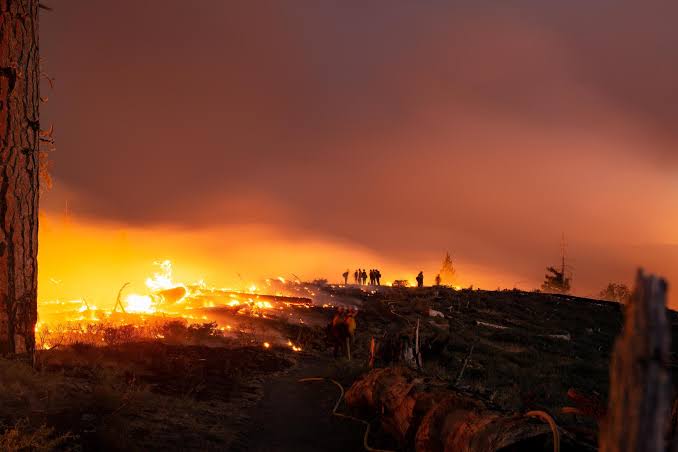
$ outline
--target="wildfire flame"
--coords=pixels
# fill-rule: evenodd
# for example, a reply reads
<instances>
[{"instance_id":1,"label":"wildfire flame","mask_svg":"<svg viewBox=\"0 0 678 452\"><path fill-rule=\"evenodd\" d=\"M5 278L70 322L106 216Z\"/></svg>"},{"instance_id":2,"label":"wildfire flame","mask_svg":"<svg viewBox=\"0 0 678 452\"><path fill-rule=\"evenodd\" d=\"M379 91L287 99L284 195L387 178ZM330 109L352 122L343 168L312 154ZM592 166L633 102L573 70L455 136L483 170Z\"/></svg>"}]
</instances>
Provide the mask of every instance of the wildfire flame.
<instances>
[{"instance_id":1,"label":"wildfire flame","mask_svg":"<svg viewBox=\"0 0 678 452\"><path fill-rule=\"evenodd\" d=\"M130 294L125 297L126 307L126 312L135 313L155 313L156 311L153 300L149 295Z\"/></svg>"},{"instance_id":2,"label":"wildfire flame","mask_svg":"<svg viewBox=\"0 0 678 452\"><path fill-rule=\"evenodd\" d=\"M40 320L35 327L36 335L49 331L50 325L69 323L79 323L76 330L81 331L88 325L103 321L115 321L119 324L132 325L135 329L147 318L181 318L192 321L224 320L224 312L231 316L240 315L267 318L271 315L283 316L292 316L284 310L291 305L308 308L312 303L312 299L284 295L286 281L282 276L272 280L267 280L265 284L276 295L266 295L259 293L258 287L254 284L249 285L246 290L237 290L226 288L210 287L202 280L188 284L174 280L172 262L168 260L154 262L158 270L145 280L145 290L137 291L127 291L127 284L121 289L118 300L112 310L101 310L89 303L83 298L65 301L60 300L40 301ZM241 328L226 324L218 325L218 330L226 334L242 332ZM302 351L300 347L288 340L287 345L294 352ZM262 342L263 348L271 348L273 341ZM153 338L164 339L164 335L156 332L152 334ZM49 346L44 339L41 347L45 348ZM303 293L314 294L310 289ZM294 288L298 287L299 283L295 281ZM285 343L276 341L281 347Z\"/></svg>"}]
</instances>

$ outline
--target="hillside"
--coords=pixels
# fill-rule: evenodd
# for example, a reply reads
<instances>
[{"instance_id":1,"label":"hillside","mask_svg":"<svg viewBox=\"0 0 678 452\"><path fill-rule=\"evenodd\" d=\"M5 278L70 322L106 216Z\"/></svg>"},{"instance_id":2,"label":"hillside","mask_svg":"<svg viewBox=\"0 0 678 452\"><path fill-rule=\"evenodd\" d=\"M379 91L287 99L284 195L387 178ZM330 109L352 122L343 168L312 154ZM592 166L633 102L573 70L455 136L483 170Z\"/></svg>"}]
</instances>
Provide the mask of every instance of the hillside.
<instances>
[{"instance_id":1,"label":"hillside","mask_svg":"<svg viewBox=\"0 0 678 452\"><path fill-rule=\"evenodd\" d=\"M129 449L266 451L362 450L364 426L352 420L330 417L340 391L329 382L299 383L300 378L334 378L347 390L369 372L370 342L375 341L374 367L401 369L427 391L450 391L509 416L539 409L551 415L563 433L562 450L595 450L597 427L596 419L606 405L610 353L622 323L622 307L618 304L571 297L513 291L494 292L437 288L345 287L327 286L312 288L326 306L292 306L281 312L282 317L238 317L257 333L230 337L217 330L188 328L152 341L123 341L102 346L78 343L38 352L35 369L19 363L0 362L2 407L0 420L6 429L0 443L6 449L22 445L90 450L116 450ZM344 356L335 360L324 328L336 310L329 305L357 306L357 332L350 362ZM369 445L390 450L409 450L413 444L396 440L378 414L355 411L342 402L338 410L370 421ZM401 358L404 345L413 343L418 321L423 366ZM262 347L256 336L292 338L302 351L296 352L283 344ZM550 435L543 435L520 450L551 451ZM584 415L564 414L562 407L581 406L582 399L589 409ZM678 314L669 310L674 342L678 340ZM670 364L675 369L675 353Z\"/></svg>"},{"instance_id":2,"label":"hillside","mask_svg":"<svg viewBox=\"0 0 678 452\"><path fill-rule=\"evenodd\" d=\"M539 410L549 413L563 432L563 450L596 450L597 418L604 413L609 383L609 361L613 345L622 325L622 306L615 303L565 296L515 291L492 291L439 289L326 287L326 291L339 303L359 307L357 336L350 363L340 360L319 375L337 379L347 388L366 372L371 338L377 342L375 367L408 365L394 359L404 340L414 341L416 326L419 319L423 367L413 372L424 380L423 386L437 390L448 389L480 401L501 413L513 414ZM373 447L399 448L404 446L393 441L380 428L379 416L373 420ZM265 450L264 445L278 437L272 428L256 426L260 441L242 450ZM547 435L529 446L531 450L552 450L551 436ZM669 311L674 340L678 339L678 313ZM325 388L316 388L320 403L331 406ZM568 406L583 409L585 415L565 414L562 409ZM293 427L281 428L284 438ZM273 411L270 400L264 409ZM306 440L319 438L311 435ZM672 369L677 361L672 359Z\"/></svg>"}]
</instances>

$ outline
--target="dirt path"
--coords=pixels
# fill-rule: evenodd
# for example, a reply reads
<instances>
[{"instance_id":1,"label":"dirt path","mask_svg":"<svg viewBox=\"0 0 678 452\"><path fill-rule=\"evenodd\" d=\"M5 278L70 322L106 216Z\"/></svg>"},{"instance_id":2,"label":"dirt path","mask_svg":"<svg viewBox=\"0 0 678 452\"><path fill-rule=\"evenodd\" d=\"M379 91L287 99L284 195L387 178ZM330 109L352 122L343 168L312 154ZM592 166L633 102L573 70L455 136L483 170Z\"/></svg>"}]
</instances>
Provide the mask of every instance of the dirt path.
<instances>
[{"instance_id":1,"label":"dirt path","mask_svg":"<svg viewBox=\"0 0 678 452\"><path fill-rule=\"evenodd\" d=\"M347 452L363 450L362 443L364 428L361 424L330 416L339 394L338 387L328 382L320 382L298 383L299 378L327 376L328 362L318 358L304 358L300 363L282 376L274 377L265 383L263 398L251 411L236 444L230 449L234 452L309 452L326 451Z\"/></svg>"}]
</instances>

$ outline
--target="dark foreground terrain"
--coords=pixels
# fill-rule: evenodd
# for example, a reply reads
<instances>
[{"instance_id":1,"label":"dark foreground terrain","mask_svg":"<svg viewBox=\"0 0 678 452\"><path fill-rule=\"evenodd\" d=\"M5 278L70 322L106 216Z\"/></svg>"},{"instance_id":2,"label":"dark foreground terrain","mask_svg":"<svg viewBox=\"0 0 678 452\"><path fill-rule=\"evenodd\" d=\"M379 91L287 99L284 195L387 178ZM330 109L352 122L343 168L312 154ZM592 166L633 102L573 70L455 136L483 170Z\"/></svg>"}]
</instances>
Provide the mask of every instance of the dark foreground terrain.
<instances>
[{"instance_id":1,"label":"dark foreground terrain","mask_svg":"<svg viewBox=\"0 0 678 452\"><path fill-rule=\"evenodd\" d=\"M518 291L493 292L428 288L363 290L356 288L325 287L325 291L337 303L359 306L358 329L351 360L332 358L322 325L331 317L331 310L318 308L305 309L305 322L289 324L276 320L259 319L261 329L271 328L295 338L304 351L299 354L284 346L245 346L239 341L152 341L121 343L102 347L79 344L39 352L34 367L11 361L0 361L0 450L143 450L340 451L362 450L364 424L330 416L340 390L327 381L301 383L297 380L310 377L331 377L347 388L368 370L370 340L376 343L375 366L417 366L397 355L403 344L413 340L418 321L424 366L414 370L428 386L462 392L508 414L539 410L548 411L567 435L563 450L592 450L595 445L597 409L606 405L610 351L623 322L620 304ZM395 450L405 448L381 429L378 415L367 419L373 427L368 440L371 447ZM595 408L585 415L563 412L563 407L574 405L567 391L583 395ZM678 340L678 316L670 311L674 340ZM535 450L548 450L549 442L536 446Z\"/></svg>"}]
</instances>

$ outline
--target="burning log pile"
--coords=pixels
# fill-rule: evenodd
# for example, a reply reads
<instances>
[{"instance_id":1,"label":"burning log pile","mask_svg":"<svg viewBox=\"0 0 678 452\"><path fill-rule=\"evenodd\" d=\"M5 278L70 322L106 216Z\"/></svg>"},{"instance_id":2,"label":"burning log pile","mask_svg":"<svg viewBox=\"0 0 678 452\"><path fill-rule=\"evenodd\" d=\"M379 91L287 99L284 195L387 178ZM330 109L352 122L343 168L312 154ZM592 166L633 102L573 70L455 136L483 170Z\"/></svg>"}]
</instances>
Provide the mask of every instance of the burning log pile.
<instances>
[{"instance_id":1,"label":"burning log pile","mask_svg":"<svg viewBox=\"0 0 678 452\"><path fill-rule=\"evenodd\" d=\"M129 282L122 286L111 309L101 309L83 298L68 301L50 300L40 302L38 323L35 327L39 350L76 342L81 342L96 345L109 345L130 340L159 339L164 340L169 337L167 332L178 326L189 331L209 329L211 338L245 339L242 345L251 345L256 342L264 346L279 345L300 351L300 344L272 328L268 336L255 324L254 319L304 323L303 317L314 305L313 298L314 290L299 282L290 282L281 277L263 282L270 293L262 293L255 284L246 289L210 287L202 281L188 284L173 280L171 261L158 262L160 270L151 277L146 279L144 292L130 290Z\"/></svg>"}]
</instances>

